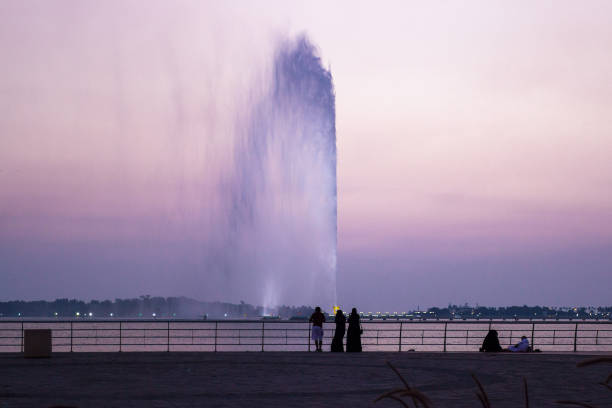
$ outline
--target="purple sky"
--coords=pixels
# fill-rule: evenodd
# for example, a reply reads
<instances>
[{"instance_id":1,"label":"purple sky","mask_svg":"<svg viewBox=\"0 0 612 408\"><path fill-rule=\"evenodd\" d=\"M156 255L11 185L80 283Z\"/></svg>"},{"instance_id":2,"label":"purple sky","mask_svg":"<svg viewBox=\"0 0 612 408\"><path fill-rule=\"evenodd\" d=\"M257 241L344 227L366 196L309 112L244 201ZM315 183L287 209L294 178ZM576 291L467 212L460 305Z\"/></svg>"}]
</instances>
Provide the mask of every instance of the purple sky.
<instances>
[{"instance_id":1,"label":"purple sky","mask_svg":"<svg viewBox=\"0 0 612 408\"><path fill-rule=\"evenodd\" d=\"M612 3L605 1L580 4L571 1L479 2L309 2L176 2L8 1L0 1L0 299L111 298L147 294L239 302L238 294L218 293L207 276L207 256L219 233L216 216L223 209L214 189L231 158L236 119L249 105L251 92L264 84L277 39L305 32L319 48L326 65L330 65L336 90L338 166L338 296L343 308L356 306L365 311L392 311L452 303L578 305L611 304L612 256ZM239 296L252 303L262 303L242 288Z\"/></svg>"}]
</instances>

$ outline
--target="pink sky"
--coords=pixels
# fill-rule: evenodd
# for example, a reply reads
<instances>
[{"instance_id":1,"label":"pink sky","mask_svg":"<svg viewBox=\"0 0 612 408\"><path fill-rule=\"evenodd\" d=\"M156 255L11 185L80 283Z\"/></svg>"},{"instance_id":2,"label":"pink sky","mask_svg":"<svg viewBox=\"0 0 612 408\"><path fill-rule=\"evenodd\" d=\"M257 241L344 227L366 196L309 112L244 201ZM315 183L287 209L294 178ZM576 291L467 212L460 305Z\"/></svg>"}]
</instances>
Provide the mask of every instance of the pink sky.
<instances>
[{"instance_id":1,"label":"pink sky","mask_svg":"<svg viewBox=\"0 0 612 408\"><path fill-rule=\"evenodd\" d=\"M612 2L594 1L583 4L568 1L476 2L288 2L160 2L3 1L0 5L0 171L0 299L158 295L214 296L197 287L203 284L201 247L216 224L214 186L231 154L234 115L249 103L248 89L262 79L279 36L306 32L319 48L334 77L337 98L339 255L338 290L341 305L394 309L468 302L484 304L609 304L612 267L612 119ZM113 282L133 269L139 277L164 275L118 289ZM165 270L186 269L184 283L176 283Z\"/></svg>"}]
</instances>

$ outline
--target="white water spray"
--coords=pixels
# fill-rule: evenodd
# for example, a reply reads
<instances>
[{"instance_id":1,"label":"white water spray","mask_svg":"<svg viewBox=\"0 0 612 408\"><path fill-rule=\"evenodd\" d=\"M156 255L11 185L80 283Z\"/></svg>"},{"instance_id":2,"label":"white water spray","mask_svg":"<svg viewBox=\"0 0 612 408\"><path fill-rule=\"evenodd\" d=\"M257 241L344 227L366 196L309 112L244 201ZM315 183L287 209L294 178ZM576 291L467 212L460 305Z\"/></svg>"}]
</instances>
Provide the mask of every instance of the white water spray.
<instances>
[{"instance_id":1,"label":"white water spray","mask_svg":"<svg viewBox=\"0 0 612 408\"><path fill-rule=\"evenodd\" d=\"M335 99L331 73L323 67L315 47L304 37L282 43L276 52L269 86L254 105L237 140L235 152L235 171L231 191L231 210L229 214L232 253L226 255L231 258L236 257L237 263L230 262L232 273L253 274L247 281L256 282L266 310L281 304L315 304L330 308L336 301L337 194L336 175Z\"/></svg>"}]
</instances>

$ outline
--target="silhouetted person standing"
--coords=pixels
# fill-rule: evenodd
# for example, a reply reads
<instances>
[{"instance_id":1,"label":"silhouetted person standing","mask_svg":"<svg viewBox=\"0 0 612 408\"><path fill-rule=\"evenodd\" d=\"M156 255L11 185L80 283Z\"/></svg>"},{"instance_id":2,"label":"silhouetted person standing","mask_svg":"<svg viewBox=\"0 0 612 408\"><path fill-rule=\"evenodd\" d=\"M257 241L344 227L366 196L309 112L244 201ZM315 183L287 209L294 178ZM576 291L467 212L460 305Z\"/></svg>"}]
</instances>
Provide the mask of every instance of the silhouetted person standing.
<instances>
[{"instance_id":1,"label":"silhouetted person standing","mask_svg":"<svg viewBox=\"0 0 612 408\"><path fill-rule=\"evenodd\" d=\"M481 352L501 352L502 348L499 343L498 334L496 330L490 330L486 336L480 349Z\"/></svg>"},{"instance_id":2,"label":"silhouetted person standing","mask_svg":"<svg viewBox=\"0 0 612 408\"><path fill-rule=\"evenodd\" d=\"M335 325L336 323L335 333L331 345L331 352L344 352L343 341L344 336L346 331L346 319L342 311L337 309L335 317Z\"/></svg>"},{"instance_id":3,"label":"silhouetted person standing","mask_svg":"<svg viewBox=\"0 0 612 408\"><path fill-rule=\"evenodd\" d=\"M347 334L347 352L362 352L361 337L362 331L360 323L360 318L357 312L357 308L353 308L351 314L349 315L348 322L349 324Z\"/></svg>"},{"instance_id":4,"label":"silhouetted person standing","mask_svg":"<svg viewBox=\"0 0 612 408\"><path fill-rule=\"evenodd\" d=\"M312 332L311 336L315 343L316 347L316 351L322 352L323 325L325 321L325 315L321 312L321 308L317 306L314 313L311 316L309 320L312 324Z\"/></svg>"}]
</instances>

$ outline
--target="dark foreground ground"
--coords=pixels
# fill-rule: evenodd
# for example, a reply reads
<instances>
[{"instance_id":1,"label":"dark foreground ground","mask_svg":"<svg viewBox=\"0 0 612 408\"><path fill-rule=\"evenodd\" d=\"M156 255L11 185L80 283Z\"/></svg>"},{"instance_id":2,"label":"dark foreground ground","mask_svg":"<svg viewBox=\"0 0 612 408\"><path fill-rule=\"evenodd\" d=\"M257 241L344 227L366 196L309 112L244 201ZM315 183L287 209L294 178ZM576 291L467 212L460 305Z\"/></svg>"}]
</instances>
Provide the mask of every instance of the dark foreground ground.
<instances>
[{"instance_id":1,"label":"dark foreground ground","mask_svg":"<svg viewBox=\"0 0 612 408\"><path fill-rule=\"evenodd\" d=\"M25 359L19 354L0 354L0 407L49 407L55 405L86 407L400 407L398 402L389 400L375 404L373 400L381 393L401 385L400 380L384 362L391 361L411 384L430 397L436 407L481 407L475 394L477 388L469 373L475 373L482 382L494 408L509 407L525 407L521 377L527 377L531 407L564 407L553 401L564 399L578 400L602 408L612 408L612 392L600 384L612 370L612 365L607 363L580 368L576 368L576 362L601 355L535 353L531 354L435 353L365 353L353 355L346 354L286 352L282 353L149 353L90 353L56 354L50 359Z\"/></svg>"}]
</instances>

